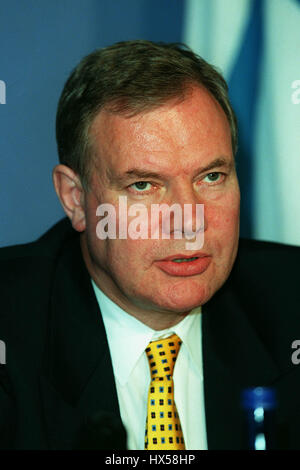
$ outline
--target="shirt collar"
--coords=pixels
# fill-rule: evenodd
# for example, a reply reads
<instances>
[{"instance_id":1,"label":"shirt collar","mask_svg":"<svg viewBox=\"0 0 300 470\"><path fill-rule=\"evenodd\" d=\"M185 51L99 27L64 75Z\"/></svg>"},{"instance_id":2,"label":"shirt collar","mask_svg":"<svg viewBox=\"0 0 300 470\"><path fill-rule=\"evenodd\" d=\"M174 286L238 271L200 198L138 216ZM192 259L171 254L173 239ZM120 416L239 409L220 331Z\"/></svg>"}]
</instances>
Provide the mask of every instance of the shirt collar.
<instances>
[{"instance_id":1,"label":"shirt collar","mask_svg":"<svg viewBox=\"0 0 300 470\"><path fill-rule=\"evenodd\" d=\"M102 316L108 340L113 366L115 376L122 385L126 384L132 371L147 347L150 341L161 339L169 336L174 333L180 337L197 369L202 375L201 335L201 307L196 308L179 323L166 330L158 331L152 329L122 309L103 293L92 279L92 283Z\"/></svg>"}]
</instances>

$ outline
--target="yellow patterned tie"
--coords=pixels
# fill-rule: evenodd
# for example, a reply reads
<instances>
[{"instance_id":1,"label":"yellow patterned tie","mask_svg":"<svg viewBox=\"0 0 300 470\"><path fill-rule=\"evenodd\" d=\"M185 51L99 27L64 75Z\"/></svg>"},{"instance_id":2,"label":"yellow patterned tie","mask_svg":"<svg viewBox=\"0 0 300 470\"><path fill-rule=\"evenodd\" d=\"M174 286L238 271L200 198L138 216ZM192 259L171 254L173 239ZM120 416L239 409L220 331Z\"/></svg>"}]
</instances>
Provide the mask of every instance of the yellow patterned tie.
<instances>
[{"instance_id":1,"label":"yellow patterned tie","mask_svg":"<svg viewBox=\"0 0 300 470\"><path fill-rule=\"evenodd\" d=\"M185 449L184 440L179 418L174 399L173 368L182 342L178 336L175 334L162 340L150 342L146 350L151 372L151 380L148 398L148 408L145 437L145 449L152 450L181 450Z\"/></svg>"}]
</instances>

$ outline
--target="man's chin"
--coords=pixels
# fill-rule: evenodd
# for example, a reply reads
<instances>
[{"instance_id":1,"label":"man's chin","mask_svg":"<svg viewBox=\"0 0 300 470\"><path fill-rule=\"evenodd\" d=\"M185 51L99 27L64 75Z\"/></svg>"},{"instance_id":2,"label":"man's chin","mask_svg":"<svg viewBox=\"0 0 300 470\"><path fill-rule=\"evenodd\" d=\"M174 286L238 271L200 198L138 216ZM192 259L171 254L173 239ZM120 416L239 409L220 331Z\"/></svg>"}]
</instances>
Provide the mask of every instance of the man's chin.
<instances>
[{"instance_id":1,"label":"man's chin","mask_svg":"<svg viewBox=\"0 0 300 470\"><path fill-rule=\"evenodd\" d=\"M156 306L162 311L170 312L174 313L183 314L187 314L191 312L194 309L199 307L205 303L205 300L200 299L194 302L187 301L185 302L184 300L180 302L172 303L169 302L168 304L164 303Z\"/></svg>"},{"instance_id":2,"label":"man's chin","mask_svg":"<svg viewBox=\"0 0 300 470\"><path fill-rule=\"evenodd\" d=\"M198 292L196 296L195 294L192 296L182 295L178 292L176 293L172 293L172 296L167 296L167 295L160 297L157 296L155 299L152 299L151 306L148 303L147 309L151 310L155 310L163 313L163 312L183 314L188 313L192 310L204 304L208 301L211 296L206 292Z\"/></svg>"},{"instance_id":3,"label":"man's chin","mask_svg":"<svg viewBox=\"0 0 300 470\"><path fill-rule=\"evenodd\" d=\"M138 288L131 292L131 299L135 299L135 303L144 310L161 311L165 311L177 313L188 312L197 307L204 305L211 297L219 287L219 283L216 276L210 275L208 276L201 275L188 278L183 278L165 279L161 277L152 279L152 282L145 282L139 284Z\"/></svg>"}]
</instances>

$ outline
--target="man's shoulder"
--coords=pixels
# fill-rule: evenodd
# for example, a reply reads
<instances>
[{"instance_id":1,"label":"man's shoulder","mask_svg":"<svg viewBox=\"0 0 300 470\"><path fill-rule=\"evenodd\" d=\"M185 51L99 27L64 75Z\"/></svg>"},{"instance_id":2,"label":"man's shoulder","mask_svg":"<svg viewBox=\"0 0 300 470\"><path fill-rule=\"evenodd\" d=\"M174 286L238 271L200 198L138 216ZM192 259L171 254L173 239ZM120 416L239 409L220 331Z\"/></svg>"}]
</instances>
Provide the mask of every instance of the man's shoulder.
<instances>
[{"instance_id":1,"label":"man's shoulder","mask_svg":"<svg viewBox=\"0 0 300 470\"><path fill-rule=\"evenodd\" d=\"M259 277L260 273L263 275L267 273L278 277L279 273L282 273L284 269L289 269L298 270L300 259L300 246L290 245L276 242L244 239L240 239L239 248L235 264L235 268L239 270L250 272L255 272Z\"/></svg>"},{"instance_id":2,"label":"man's shoulder","mask_svg":"<svg viewBox=\"0 0 300 470\"><path fill-rule=\"evenodd\" d=\"M300 246L299 246L271 241L257 240L253 239L241 238L239 242L239 249L245 252L257 253L258 254L263 252L270 253L292 253L290 252L300 253Z\"/></svg>"},{"instance_id":3,"label":"man's shoulder","mask_svg":"<svg viewBox=\"0 0 300 470\"><path fill-rule=\"evenodd\" d=\"M28 277L38 277L44 274L50 266L54 265L66 243L77 237L78 239L78 233L73 229L71 224L66 217L58 222L45 233L35 241L29 243L10 246L0 248L0 278L3 280L10 280L23 279L25 282Z\"/></svg>"},{"instance_id":4,"label":"man's shoulder","mask_svg":"<svg viewBox=\"0 0 300 470\"><path fill-rule=\"evenodd\" d=\"M300 301L299 276L300 247L278 243L252 240L241 240L235 264L230 277L229 284L233 289L239 302L248 313L248 317L260 328L262 336L274 328L277 332L281 331L287 337L299 329L299 318L298 314Z\"/></svg>"},{"instance_id":5,"label":"man's shoulder","mask_svg":"<svg viewBox=\"0 0 300 470\"><path fill-rule=\"evenodd\" d=\"M251 312L256 311L260 314L263 310L279 314L283 309L294 313L299 310L297 306L300 302L299 275L300 253L300 247L284 244L272 242L253 240L241 239L237 256L230 276L226 285L231 286L237 295L241 303Z\"/></svg>"},{"instance_id":6,"label":"man's shoulder","mask_svg":"<svg viewBox=\"0 0 300 470\"><path fill-rule=\"evenodd\" d=\"M62 243L69 238L73 237L76 233L73 228L68 218L64 218L56 223L36 240L28 243L14 245L2 247L0 249L0 262L10 261L24 258L41 257L39 256L50 257L55 257L57 252L59 251Z\"/></svg>"},{"instance_id":7,"label":"man's shoulder","mask_svg":"<svg viewBox=\"0 0 300 470\"><path fill-rule=\"evenodd\" d=\"M37 240L30 243L0 248L0 293L1 297L0 320L0 327L2 338L7 341L10 345L15 344L15 337L21 337L26 330L25 341L35 344L39 343L39 347L42 347L42 332L45 331L50 302L52 297L54 279L68 279L69 258L73 259L79 248L78 235L66 218L56 224ZM56 276L57 271L62 264L64 269ZM65 270L65 260L67 252L67 270ZM29 351L32 347L26 346ZM24 343L19 339L19 344Z\"/></svg>"},{"instance_id":8,"label":"man's shoulder","mask_svg":"<svg viewBox=\"0 0 300 470\"><path fill-rule=\"evenodd\" d=\"M220 311L222 307L222 300L229 298L232 303L230 307L236 312L239 319L243 318L242 322L250 327L244 330L244 334L251 331L255 333L274 360L283 370L291 366L291 345L299 331L299 310L300 298L299 279L300 247L279 243L251 240L240 240L238 255L232 271L228 281L220 291L220 296L216 295Z\"/></svg>"},{"instance_id":9,"label":"man's shoulder","mask_svg":"<svg viewBox=\"0 0 300 470\"><path fill-rule=\"evenodd\" d=\"M245 239L240 239L238 252L230 278L237 287L241 290L247 289L248 294L252 289L254 293L259 290L271 293L275 296L281 297L282 296L287 297L289 292L299 293L299 281L300 247L296 246L273 242Z\"/></svg>"}]
</instances>

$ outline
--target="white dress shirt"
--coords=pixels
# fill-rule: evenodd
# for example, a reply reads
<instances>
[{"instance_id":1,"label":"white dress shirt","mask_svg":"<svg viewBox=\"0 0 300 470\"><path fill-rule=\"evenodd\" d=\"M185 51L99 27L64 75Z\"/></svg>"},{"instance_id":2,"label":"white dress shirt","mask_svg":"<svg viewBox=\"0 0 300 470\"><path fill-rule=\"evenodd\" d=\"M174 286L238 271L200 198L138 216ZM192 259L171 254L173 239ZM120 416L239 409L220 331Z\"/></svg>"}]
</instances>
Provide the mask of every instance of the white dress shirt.
<instances>
[{"instance_id":1,"label":"white dress shirt","mask_svg":"<svg viewBox=\"0 0 300 470\"><path fill-rule=\"evenodd\" d=\"M201 325L201 307L195 309L178 324L166 330L156 331L150 328L123 310L104 294L92 280L92 283L103 318L109 345L116 385L121 417L127 433L127 445L129 450L144 450L144 439L149 385L151 380L149 365L145 350L150 341L167 337L175 333L181 338L182 344L175 365L173 375L175 400L182 427L186 450L207 450L207 445L204 400L202 356Z\"/></svg>"}]
</instances>

